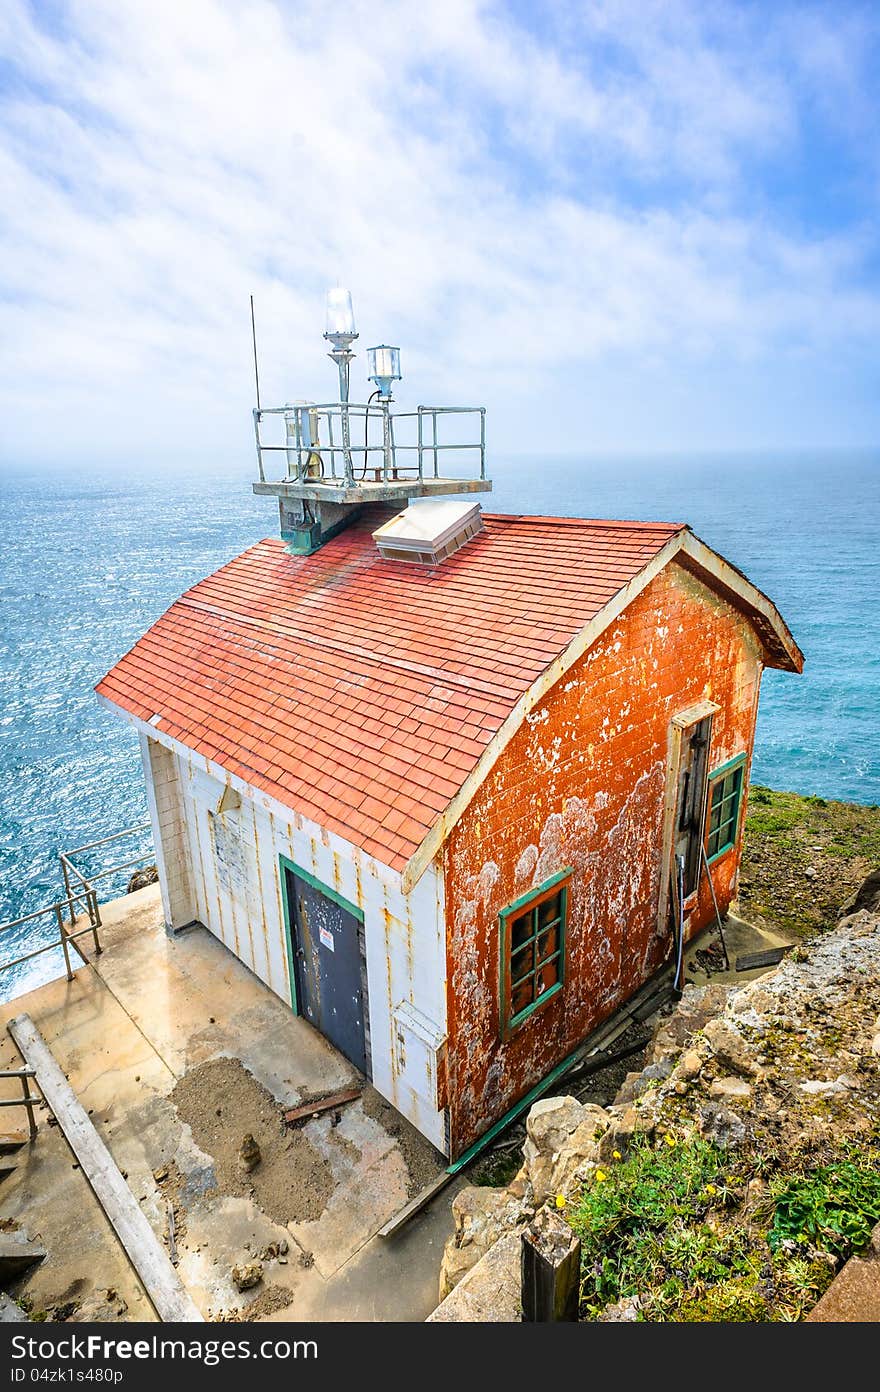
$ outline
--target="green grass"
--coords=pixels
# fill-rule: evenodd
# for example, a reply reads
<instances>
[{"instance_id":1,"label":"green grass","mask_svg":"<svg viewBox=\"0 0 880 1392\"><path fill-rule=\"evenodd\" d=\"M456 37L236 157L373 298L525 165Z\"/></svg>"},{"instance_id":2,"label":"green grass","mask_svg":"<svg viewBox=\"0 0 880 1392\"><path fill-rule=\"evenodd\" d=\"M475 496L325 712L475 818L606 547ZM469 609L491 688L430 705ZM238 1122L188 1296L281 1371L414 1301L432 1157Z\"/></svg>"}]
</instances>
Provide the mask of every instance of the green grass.
<instances>
[{"instance_id":1,"label":"green grass","mask_svg":"<svg viewBox=\"0 0 880 1392\"><path fill-rule=\"evenodd\" d=\"M880 865L880 807L826 800L820 797L775 791L759 785L752 785L750 789L746 827L746 839L775 838L786 832L797 831L799 840L807 840L821 847L827 853L843 856L856 856Z\"/></svg>"},{"instance_id":2,"label":"green grass","mask_svg":"<svg viewBox=\"0 0 880 1392\"><path fill-rule=\"evenodd\" d=\"M880 808L774 791L759 785L750 786L740 892L743 914L765 920L769 925L797 935L826 930L836 922L842 906L870 871L880 865Z\"/></svg>"},{"instance_id":3,"label":"green grass","mask_svg":"<svg viewBox=\"0 0 880 1392\"><path fill-rule=\"evenodd\" d=\"M872 1150L860 1154L850 1147L844 1158L820 1168L813 1173L774 1183L775 1214L767 1237L771 1251L813 1246L843 1259L867 1246L874 1226L880 1221L880 1151Z\"/></svg>"},{"instance_id":4,"label":"green grass","mask_svg":"<svg viewBox=\"0 0 880 1392\"><path fill-rule=\"evenodd\" d=\"M843 1257L867 1244L880 1202L879 1152L870 1150L859 1161L852 1154L809 1175L778 1178L768 1192L765 1213L752 1213L747 1224L739 1214L749 1173L736 1173L724 1151L698 1138L670 1145L665 1141L637 1144L625 1161L603 1167L569 1206L566 1217L582 1243L581 1318L595 1319L607 1305L629 1296L641 1297L643 1318L653 1321L773 1321L801 1319L832 1279L834 1263L822 1256Z\"/></svg>"}]
</instances>

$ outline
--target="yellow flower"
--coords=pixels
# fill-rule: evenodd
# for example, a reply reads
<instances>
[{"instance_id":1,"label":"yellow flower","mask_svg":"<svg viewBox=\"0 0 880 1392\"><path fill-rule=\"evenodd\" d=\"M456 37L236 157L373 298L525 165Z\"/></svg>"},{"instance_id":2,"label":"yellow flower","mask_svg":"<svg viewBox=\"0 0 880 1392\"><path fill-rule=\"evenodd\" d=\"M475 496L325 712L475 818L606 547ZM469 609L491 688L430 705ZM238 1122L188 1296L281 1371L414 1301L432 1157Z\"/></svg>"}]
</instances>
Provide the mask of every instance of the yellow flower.
<instances>
[{"instance_id":1,"label":"yellow flower","mask_svg":"<svg viewBox=\"0 0 880 1392\"><path fill-rule=\"evenodd\" d=\"M563 1209L566 1205L566 1199L564 1195L560 1193L556 1197L556 1207L559 1209Z\"/></svg>"},{"instance_id":2,"label":"yellow flower","mask_svg":"<svg viewBox=\"0 0 880 1392\"><path fill-rule=\"evenodd\" d=\"M597 1169L595 1173L595 1177L596 1181L600 1183L606 1181L607 1177L604 1171Z\"/></svg>"},{"instance_id":3,"label":"yellow flower","mask_svg":"<svg viewBox=\"0 0 880 1392\"><path fill-rule=\"evenodd\" d=\"M706 1192L712 1195L716 1194L717 1190L715 1185L711 1183L707 1183L706 1188Z\"/></svg>"},{"instance_id":4,"label":"yellow flower","mask_svg":"<svg viewBox=\"0 0 880 1392\"><path fill-rule=\"evenodd\" d=\"M667 1132L664 1138L667 1145L672 1149L676 1144L675 1138L671 1133Z\"/></svg>"},{"instance_id":5,"label":"yellow flower","mask_svg":"<svg viewBox=\"0 0 880 1392\"><path fill-rule=\"evenodd\" d=\"M621 1152L618 1150L613 1150L613 1158L616 1160L621 1160L622 1158Z\"/></svg>"}]
</instances>

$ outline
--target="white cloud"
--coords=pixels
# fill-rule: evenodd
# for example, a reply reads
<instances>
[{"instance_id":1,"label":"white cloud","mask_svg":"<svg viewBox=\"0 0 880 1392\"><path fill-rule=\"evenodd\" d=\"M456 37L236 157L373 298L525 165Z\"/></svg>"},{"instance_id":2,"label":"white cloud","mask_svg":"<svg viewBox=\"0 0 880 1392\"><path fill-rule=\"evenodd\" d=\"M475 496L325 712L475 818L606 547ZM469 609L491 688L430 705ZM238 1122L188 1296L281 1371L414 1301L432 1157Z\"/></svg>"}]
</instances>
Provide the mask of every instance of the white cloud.
<instances>
[{"instance_id":1,"label":"white cloud","mask_svg":"<svg viewBox=\"0 0 880 1392\"><path fill-rule=\"evenodd\" d=\"M5 297L0 396L8 457L51 456L60 441L72 457L112 456L126 438L130 458L162 451L211 461L248 450L251 377L247 295L256 294L265 398L326 395L333 371L320 357L323 289L337 277L353 288L364 343L386 337L404 347L405 393L416 399L486 399L500 444L529 446L537 392L548 393L555 412L541 423L540 443L584 448L592 435L575 408L564 406L585 368L595 378L713 360L768 365L781 353L814 360L878 340L880 300L861 270L872 249L860 227L822 235L786 226L747 196L750 164L795 147L798 137L795 68L803 81L853 84L840 56L847 38L813 13L805 29L748 27L725 7L622 3L553 7L542 30L515 22L510 9L463 0L340 4L153 0L74 0L53 33L22 0L8 0L0 15L0 42L15 77L6 87L0 168L0 282ZM593 421L594 433L614 442L614 421ZM617 421L617 444L632 442L631 422ZM861 119L851 93L847 120Z\"/></svg>"}]
</instances>

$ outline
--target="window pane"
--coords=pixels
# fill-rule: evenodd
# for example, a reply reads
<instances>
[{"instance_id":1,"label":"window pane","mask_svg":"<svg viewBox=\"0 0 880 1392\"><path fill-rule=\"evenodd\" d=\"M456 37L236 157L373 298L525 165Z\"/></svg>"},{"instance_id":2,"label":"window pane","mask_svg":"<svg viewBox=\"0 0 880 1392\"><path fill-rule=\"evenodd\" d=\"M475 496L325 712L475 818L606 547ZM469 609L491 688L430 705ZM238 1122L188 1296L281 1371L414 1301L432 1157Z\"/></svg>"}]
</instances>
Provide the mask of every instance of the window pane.
<instances>
[{"instance_id":1,"label":"window pane","mask_svg":"<svg viewBox=\"0 0 880 1392\"><path fill-rule=\"evenodd\" d=\"M557 951L559 944L559 924L557 923L539 936L538 941L538 960L540 961L552 955Z\"/></svg>"},{"instance_id":2,"label":"window pane","mask_svg":"<svg viewBox=\"0 0 880 1392\"><path fill-rule=\"evenodd\" d=\"M545 900L538 906L537 917L538 921L537 925L539 930L545 928L561 916L561 904L562 896L560 892Z\"/></svg>"},{"instance_id":3,"label":"window pane","mask_svg":"<svg viewBox=\"0 0 880 1392\"><path fill-rule=\"evenodd\" d=\"M511 959L511 982L516 983L533 970L534 962L534 945L532 941L523 949L513 955Z\"/></svg>"},{"instance_id":4,"label":"window pane","mask_svg":"<svg viewBox=\"0 0 880 1392\"><path fill-rule=\"evenodd\" d=\"M709 832L707 840L707 853L710 857L719 854L734 844L736 836L743 783L744 767L740 765L728 773L714 780L711 785Z\"/></svg>"},{"instance_id":5,"label":"window pane","mask_svg":"<svg viewBox=\"0 0 880 1392\"><path fill-rule=\"evenodd\" d=\"M532 1007L537 1006L543 996L560 986L562 982L566 931L567 893L563 886L557 887L544 899L540 888L514 916L502 915L501 925L504 956L502 975L506 995L502 1004L502 1024L504 1028L530 1015Z\"/></svg>"},{"instance_id":6,"label":"window pane","mask_svg":"<svg viewBox=\"0 0 880 1392\"><path fill-rule=\"evenodd\" d=\"M537 998L552 986L557 984L559 979L558 964L558 959L555 959L539 969L536 980L537 982L535 994Z\"/></svg>"},{"instance_id":7,"label":"window pane","mask_svg":"<svg viewBox=\"0 0 880 1392\"><path fill-rule=\"evenodd\" d=\"M511 921L511 947L514 951L528 941L533 936L532 911L528 911Z\"/></svg>"},{"instance_id":8,"label":"window pane","mask_svg":"<svg viewBox=\"0 0 880 1392\"><path fill-rule=\"evenodd\" d=\"M514 1016L526 1008L532 1003L533 997L534 978L530 976L523 982L513 988L511 996L511 1015Z\"/></svg>"}]
</instances>

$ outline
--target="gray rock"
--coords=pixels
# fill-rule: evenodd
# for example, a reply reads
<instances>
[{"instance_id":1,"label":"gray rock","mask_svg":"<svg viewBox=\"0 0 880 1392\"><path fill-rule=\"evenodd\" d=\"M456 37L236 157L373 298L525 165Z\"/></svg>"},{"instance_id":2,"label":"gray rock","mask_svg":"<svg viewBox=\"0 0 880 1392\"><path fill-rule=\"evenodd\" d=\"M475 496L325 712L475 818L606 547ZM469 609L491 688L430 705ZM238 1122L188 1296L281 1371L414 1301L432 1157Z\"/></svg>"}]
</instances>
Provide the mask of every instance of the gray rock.
<instances>
[{"instance_id":1,"label":"gray rock","mask_svg":"<svg viewBox=\"0 0 880 1392\"><path fill-rule=\"evenodd\" d=\"M750 1100L752 1095L752 1086L742 1078L736 1077L719 1077L712 1082L709 1089L709 1096L715 1099Z\"/></svg>"},{"instance_id":2,"label":"gray rock","mask_svg":"<svg viewBox=\"0 0 880 1392\"><path fill-rule=\"evenodd\" d=\"M599 1322L637 1322L642 1305L639 1295L625 1298L607 1307L599 1317Z\"/></svg>"},{"instance_id":3,"label":"gray rock","mask_svg":"<svg viewBox=\"0 0 880 1392\"><path fill-rule=\"evenodd\" d=\"M563 1143L582 1121L584 1109L581 1103L571 1096L547 1097L535 1103L529 1111L526 1123L527 1140L531 1142L535 1153L550 1155L559 1149Z\"/></svg>"},{"instance_id":4,"label":"gray rock","mask_svg":"<svg viewBox=\"0 0 880 1392\"><path fill-rule=\"evenodd\" d=\"M443 1300L428 1318L428 1322L520 1322L522 1317L521 1292L521 1237L519 1232L512 1232L500 1237Z\"/></svg>"},{"instance_id":5,"label":"gray rock","mask_svg":"<svg viewBox=\"0 0 880 1392\"><path fill-rule=\"evenodd\" d=\"M262 1158L260 1148L253 1135L249 1133L243 1137L239 1153L239 1164L246 1174L252 1172L261 1162Z\"/></svg>"},{"instance_id":6,"label":"gray rock","mask_svg":"<svg viewBox=\"0 0 880 1392\"><path fill-rule=\"evenodd\" d=\"M838 1080L808 1080L800 1084L800 1090L808 1095L825 1096L846 1092L846 1086Z\"/></svg>"},{"instance_id":7,"label":"gray rock","mask_svg":"<svg viewBox=\"0 0 880 1392\"><path fill-rule=\"evenodd\" d=\"M655 1128L653 1119L634 1108L628 1108L611 1126L602 1136L599 1143L599 1158L605 1162L612 1161L615 1152L619 1153L622 1159L626 1159L635 1139L640 1137L651 1138Z\"/></svg>"},{"instance_id":8,"label":"gray rock","mask_svg":"<svg viewBox=\"0 0 880 1392\"><path fill-rule=\"evenodd\" d=\"M113 1288L102 1291L94 1291L69 1317L71 1321L77 1322L100 1323L117 1322L123 1320L129 1310L126 1303Z\"/></svg>"},{"instance_id":9,"label":"gray rock","mask_svg":"<svg viewBox=\"0 0 880 1392\"><path fill-rule=\"evenodd\" d=\"M733 1072L752 1077L758 1069L747 1043L739 1031L723 1016L707 1022L704 1028L703 1037L711 1048L718 1062Z\"/></svg>"},{"instance_id":10,"label":"gray rock","mask_svg":"<svg viewBox=\"0 0 880 1392\"><path fill-rule=\"evenodd\" d=\"M698 1123L700 1132L705 1139L723 1147L735 1149L743 1144L746 1134L745 1125L741 1118L728 1108L719 1103L710 1103L700 1109Z\"/></svg>"},{"instance_id":11,"label":"gray rock","mask_svg":"<svg viewBox=\"0 0 880 1392\"><path fill-rule=\"evenodd\" d=\"M258 1261L234 1266L231 1273L233 1282L239 1291L243 1291L253 1288L262 1280L263 1272L262 1264Z\"/></svg>"},{"instance_id":12,"label":"gray rock","mask_svg":"<svg viewBox=\"0 0 880 1392\"><path fill-rule=\"evenodd\" d=\"M612 1118L603 1108L595 1104L582 1104L570 1097L544 1099L533 1106L526 1122L527 1137L523 1150L526 1171L535 1205L539 1205L552 1195L566 1191L580 1166L597 1160L599 1137L609 1128Z\"/></svg>"},{"instance_id":13,"label":"gray rock","mask_svg":"<svg viewBox=\"0 0 880 1392\"><path fill-rule=\"evenodd\" d=\"M703 1058L697 1049L688 1049L682 1055L678 1063L676 1070L678 1077L685 1081L691 1081L698 1077L703 1067Z\"/></svg>"},{"instance_id":14,"label":"gray rock","mask_svg":"<svg viewBox=\"0 0 880 1392\"><path fill-rule=\"evenodd\" d=\"M647 1054L648 1062L655 1062L668 1055L675 1056L706 1023L724 1009L729 988L716 982L702 987L686 984L681 998L674 1012L659 1025Z\"/></svg>"},{"instance_id":15,"label":"gray rock","mask_svg":"<svg viewBox=\"0 0 880 1392\"><path fill-rule=\"evenodd\" d=\"M439 1298L442 1302L499 1238L530 1218L534 1210L526 1206L506 1189L496 1189L485 1186L467 1186L456 1195L451 1206L455 1230L445 1245L440 1271Z\"/></svg>"}]
</instances>

